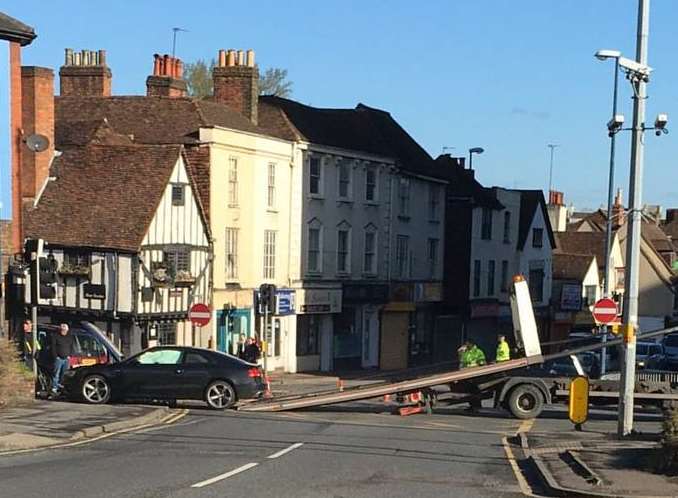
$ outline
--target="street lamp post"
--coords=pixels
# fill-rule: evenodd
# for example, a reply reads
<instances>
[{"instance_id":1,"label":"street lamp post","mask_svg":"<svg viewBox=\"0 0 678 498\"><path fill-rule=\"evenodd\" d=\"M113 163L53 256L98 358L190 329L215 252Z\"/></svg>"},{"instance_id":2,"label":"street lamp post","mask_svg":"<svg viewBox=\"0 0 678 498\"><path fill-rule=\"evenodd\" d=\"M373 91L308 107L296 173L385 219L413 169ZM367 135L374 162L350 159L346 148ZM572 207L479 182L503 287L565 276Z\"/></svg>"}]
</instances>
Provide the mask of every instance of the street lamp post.
<instances>
[{"instance_id":1,"label":"street lamp post","mask_svg":"<svg viewBox=\"0 0 678 498\"><path fill-rule=\"evenodd\" d=\"M614 182L615 164L615 149L616 133L609 128L610 144L609 174L608 189L607 218L606 228L605 251L604 276L604 286L603 293L604 297L610 297L610 258L612 238L612 209ZM612 112L612 120L609 122L614 124L617 114L618 88L619 60L621 53L617 51L607 50L600 50L594 55L600 60L614 59L614 82ZM601 355L601 375L606 373L606 348L603 348ZM607 325L603 325L601 329L603 343L607 343Z\"/></svg>"},{"instance_id":2,"label":"street lamp post","mask_svg":"<svg viewBox=\"0 0 678 498\"><path fill-rule=\"evenodd\" d=\"M484 151L484 149L480 147L474 147L469 149L469 169L473 169L472 166L472 160L473 154L482 154Z\"/></svg>"}]
</instances>

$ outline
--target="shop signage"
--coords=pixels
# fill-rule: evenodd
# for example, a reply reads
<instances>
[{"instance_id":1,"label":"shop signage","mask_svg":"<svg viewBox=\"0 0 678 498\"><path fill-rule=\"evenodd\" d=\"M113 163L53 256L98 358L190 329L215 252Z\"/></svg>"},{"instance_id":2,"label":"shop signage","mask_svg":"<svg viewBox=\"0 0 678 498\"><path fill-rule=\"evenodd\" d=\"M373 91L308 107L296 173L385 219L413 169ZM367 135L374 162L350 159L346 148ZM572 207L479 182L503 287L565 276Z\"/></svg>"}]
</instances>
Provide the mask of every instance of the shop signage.
<instances>
[{"instance_id":1,"label":"shop signage","mask_svg":"<svg viewBox=\"0 0 678 498\"><path fill-rule=\"evenodd\" d=\"M414 289L415 302L438 302L442 300L442 285L439 283L416 283Z\"/></svg>"},{"instance_id":2,"label":"shop signage","mask_svg":"<svg viewBox=\"0 0 678 498\"><path fill-rule=\"evenodd\" d=\"M498 316L500 307L499 303L493 302L495 303L473 303L471 306L471 318L475 318L494 317Z\"/></svg>"},{"instance_id":3,"label":"shop signage","mask_svg":"<svg viewBox=\"0 0 678 498\"><path fill-rule=\"evenodd\" d=\"M92 299L103 300L106 298L106 286L102 284L94 284L88 283L83 285L83 290L84 298L88 299Z\"/></svg>"},{"instance_id":4,"label":"shop signage","mask_svg":"<svg viewBox=\"0 0 678 498\"><path fill-rule=\"evenodd\" d=\"M580 284L563 284L561 294L560 309L564 311L577 311L581 310L582 302L582 290Z\"/></svg>"},{"instance_id":5,"label":"shop signage","mask_svg":"<svg viewBox=\"0 0 678 498\"><path fill-rule=\"evenodd\" d=\"M342 306L342 289L303 289L298 291L297 290L298 310L299 313L311 314L334 313L340 313Z\"/></svg>"},{"instance_id":6,"label":"shop signage","mask_svg":"<svg viewBox=\"0 0 678 498\"><path fill-rule=\"evenodd\" d=\"M388 285L377 285L345 284L343 287L343 294L342 298L345 303L365 303L382 304L388 302L389 294L389 290Z\"/></svg>"},{"instance_id":7,"label":"shop signage","mask_svg":"<svg viewBox=\"0 0 678 498\"><path fill-rule=\"evenodd\" d=\"M276 306L275 315L288 315L295 314L295 291L291 289L276 289Z\"/></svg>"},{"instance_id":8,"label":"shop signage","mask_svg":"<svg viewBox=\"0 0 678 498\"><path fill-rule=\"evenodd\" d=\"M408 302L412 301L413 295L413 288L411 284L403 283L396 284L392 284L391 288L390 297L391 301L396 302Z\"/></svg>"}]
</instances>

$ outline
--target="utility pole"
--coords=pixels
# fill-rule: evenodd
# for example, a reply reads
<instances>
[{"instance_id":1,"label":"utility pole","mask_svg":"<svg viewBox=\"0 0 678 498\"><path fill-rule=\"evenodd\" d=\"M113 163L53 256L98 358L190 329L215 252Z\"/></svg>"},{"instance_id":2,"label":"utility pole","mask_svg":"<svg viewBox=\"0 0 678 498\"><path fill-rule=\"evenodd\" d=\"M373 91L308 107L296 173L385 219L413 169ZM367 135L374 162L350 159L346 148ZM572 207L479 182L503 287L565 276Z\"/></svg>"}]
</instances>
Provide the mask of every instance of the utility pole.
<instances>
[{"instance_id":1,"label":"utility pole","mask_svg":"<svg viewBox=\"0 0 678 498\"><path fill-rule=\"evenodd\" d=\"M636 331L638 323L639 262L641 227L643 156L643 143L645 112L646 88L645 78L641 76L631 76L634 93L634 112L633 117L629 193L630 210L627 236L626 259L626 271L624 305L622 320L624 337L618 421L618 435L621 437L629 435L633 430L636 342ZM636 62L643 66L647 66L649 25L649 0L639 0L637 32Z\"/></svg>"},{"instance_id":2,"label":"utility pole","mask_svg":"<svg viewBox=\"0 0 678 498\"><path fill-rule=\"evenodd\" d=\"M549 176L548 191L549 196L552 189L553 162L554 164L554 149L560 146L556 144L547 144L547 147L550 148L550 161Z\"/></svg>"}]
</instances>

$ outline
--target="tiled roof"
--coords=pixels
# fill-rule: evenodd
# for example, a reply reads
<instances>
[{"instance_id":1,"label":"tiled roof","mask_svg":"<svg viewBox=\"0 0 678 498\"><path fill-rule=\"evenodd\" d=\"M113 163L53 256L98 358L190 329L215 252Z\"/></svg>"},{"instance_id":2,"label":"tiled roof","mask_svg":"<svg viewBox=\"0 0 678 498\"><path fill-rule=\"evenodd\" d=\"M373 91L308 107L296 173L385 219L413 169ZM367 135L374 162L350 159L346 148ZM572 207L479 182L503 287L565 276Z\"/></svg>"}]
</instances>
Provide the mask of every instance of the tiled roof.
<instances>
[{"instance_id":1,"label":"tiled roof","mask_svg":"<svg viewBox=\"0 0 678 498\"><path fill-rule=\"evenodd\" d=\"M437 167L431 157L387 112L360 104L353 109L333 109L312 107L291 100L273 96L262 96L259 100L264 111L260 125L276 136L284 136L290 139L300 139L315 144L368 153L396 160L398 167L407 173L424 175L448 180L448 172ZM274 108L278 108L284 115L275 113Z\"/></svg>"},{"instance_id":2,"label":"tiled roof","mask_svg":"<svg viewBox=\"0 0 678 498\"><path fill-rule=\"evenodd\" d=\"M553 254L562 254L595 256L599 266L603 267L605 260L605 246L606 234L603 232L588 232L566 231L566 232L557 232L556 237L558 249Z\"/></svg>"},{"instance_id":3,"label":"tiled roof","mask_svg":"<svg viewBox=\"0 0 678 498\"><path fill-rule=\"evenodd\" d=\"M210 206L210 150L208 146L187 146L184 150L184 157L186 161L187 168L191 175L194 183L197 189L198 196L204 213L209 226Z\"/></svg>"},{"instance_id":4,"label":"tiled roof","mask_svg":"<svg viewBox=\"0 0 678 498\"><path fill-rule=\"evenodd\" d=\"M39 238L56 245L114 249L134 252L138 250L162 196L181 151L181 146L115 145L90 145L67 149L54 160L50 174L54 179L48 183L36 207L28 210L26 222L26 237Z\"/></svg>"},{"instance_id":5,"label":"tiled roof","mask_svg":"<svg viewBox=\"0 0 678 498\"><path fill-rule=\"evenodd\" d=\"M117 132L131 137L135 143L154 144L184 144L197 142L199 127L217 126L255 133L264 133L261 129L252 124L248 119L224 105L212 101L187 98L174 98L141 96L83 97L56 97L55 123L57 142L57 149L61 144L59 140L72 140L71 135L78 132L70 122L75 121L94 121L106 119L111 128Z\"/></svg>"},{"instance_id":6,"label":"tiled roof","mask_svg":"<svg viewBox=\"0 0 678 498\"><path fill-rule=\"evenodd\" d=\"M583 281L594 259L593 255L572 254L560 253L553 253L552 272L553 279L564 280L574 280Z\"/></svg>"},{"instance_id":7,"label":"tiled roof","mask_svg":"<svg viewBox=\"0 0 678 498\"><path fill-rule=\"evenodd\" d=\"M6 40L12 42L17 42L22 46L30 44L37 36L33 28L12 17L0 12L0 40Z\"/></svg>"},{"instance_id":8,"label":"tiled roof","mask_svg":"<svg viewBox=\"0 0 678 498\"><path fill-rule=\"evenodd\" d=\"M550 243L552 248L556 248L556 243L554 237L542 190L518 190L521 194L521 199L519 223L518 248L522 250L528 237L530 228L537 209L541 209Z\"/></svg>"},{"instance_id":9,"label":"tiled roof","mask_svg":"<svg viewBox=\"0 0 678 498\"><path fill-rule=\"evenodd\" d=\"M62 121L55 131L55 140L61 150L67 147L74 146L83 146L88 144L111 145L132 145L134 140L129 136L118 133L111 128L106 118L101 119L81 121Z\"/></svg>"}]
</instances>

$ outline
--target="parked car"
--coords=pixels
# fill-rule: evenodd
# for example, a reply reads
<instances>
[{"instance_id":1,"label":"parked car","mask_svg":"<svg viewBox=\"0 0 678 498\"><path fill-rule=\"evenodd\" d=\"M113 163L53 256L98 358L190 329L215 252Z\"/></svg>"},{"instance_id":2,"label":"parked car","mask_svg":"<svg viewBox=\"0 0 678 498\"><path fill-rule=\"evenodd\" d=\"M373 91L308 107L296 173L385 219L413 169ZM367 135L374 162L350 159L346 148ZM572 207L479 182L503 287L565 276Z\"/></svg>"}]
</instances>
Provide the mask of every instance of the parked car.
<instances>
[{"instance_id":1,"label":"parked car","mask_svg":"<svg viewBox=\"0 0 678 498\"><path fill-rule=\"evenodd\" d=\"M150 348L119 363L103 365L96 365L69 370L64 377L65 392L69 396L94 404L103 404L112 400L135 399L173 401L183 399L204 400L211 409L229 408L238 400L262 397L265 390L264 376L260 367L225 353L199 348L168 346Z\"/></svg>"},{"instance_id":2,"label":"parked car","mask_svg":"<svg viewBox=\"0 0 678 498\"><path fill-rule=\"evenodd\" d=\"M648 368L651 357L654 361L657 358L663 357L664 353L663 347L660 343L652 342L638 341L636 347L636 364L637 368Z\"/></svg>"},{"instance_id":3,"label":"parked car","mask_svg":"<svg viewBox=\"0 0 678 498\"><path fill-rule=\"evenodd\" d=\"M81 322L70 326L70 332L73 336L74 348L74 353L69 360L69 368L98 364L113 363L121 361L122 355L119 351L100 329L88 322ZM59 334L60 326L53 324L38 324L38 339L40 346L37 359L39 366L52 370L53 361L51 350L51 334Z\"/></svg>"},{"instance_id":4,"label":"parked car","mask_svg":"<svg viewBox=\"0 0 678 498\"><path fill-rule=\"evenodd\" d=\"M678 334L670 334L664 338L663 342L663 346L665 357L665 362L668 368L675 370L678 366Z\"/></svg>"}]
</instances>

